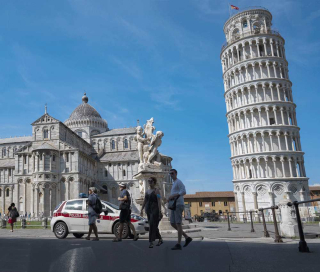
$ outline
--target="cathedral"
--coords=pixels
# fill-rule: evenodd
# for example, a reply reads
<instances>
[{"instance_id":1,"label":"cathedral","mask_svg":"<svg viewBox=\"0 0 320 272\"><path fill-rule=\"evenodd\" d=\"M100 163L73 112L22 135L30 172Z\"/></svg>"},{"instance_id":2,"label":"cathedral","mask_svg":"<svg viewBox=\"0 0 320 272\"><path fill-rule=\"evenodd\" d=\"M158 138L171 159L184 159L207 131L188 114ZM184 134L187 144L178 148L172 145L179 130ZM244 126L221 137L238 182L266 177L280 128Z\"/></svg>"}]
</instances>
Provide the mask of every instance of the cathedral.
<instances>
[{"instance_id":1,"label":"cathedral","mask_svg":"<svg viewBox=\"0 0 320 272\"><path fill-rule=\"evenodd\" d=\"M138 173L139 159L136 137L136 127L126 128L109 129L108 124L101 116L88 102L88 98L85 93L81 103L64 123L49 115L46 108L45 114L32 123L32 136L0 139L0 214L7 212L9 206L13 201L21 214L31 214L32 218L41 215L50 216L57 205L62 201L79 197L79 193L87 193L89 187L94 186L99 189L100 198L118 205L119 182L125 182L132 197L133 211L137 212L140 208L135 199L141 199L141 193L138 180L133 177ZM170 171L172 158L161 154L161 162L165 169Z\"/></svg>"}]
</instances>

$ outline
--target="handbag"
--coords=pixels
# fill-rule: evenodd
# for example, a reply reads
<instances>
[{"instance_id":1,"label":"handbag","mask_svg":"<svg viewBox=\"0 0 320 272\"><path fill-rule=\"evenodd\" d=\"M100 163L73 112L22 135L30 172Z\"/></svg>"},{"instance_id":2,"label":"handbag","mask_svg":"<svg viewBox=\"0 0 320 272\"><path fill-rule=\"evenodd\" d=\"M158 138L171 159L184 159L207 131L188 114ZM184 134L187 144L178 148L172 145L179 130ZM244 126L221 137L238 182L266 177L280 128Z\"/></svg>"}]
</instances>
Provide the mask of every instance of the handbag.
<instances>
[{"instance_id":1,"label":"handbag","mask_svg":"<svg viewBox=\"0 0 320 272\"><path fill-rule=\"evenodd\" d=\"M8 220L8 224L11 224L12 223L12 219L11 216Z\"/></svg>"},{"instance_id":2,"label":"handbag","mask_svg":"<svg viewBox=\"0 0 320 272\"><path fill-rule=\"evenodd\" d=\"M168 209L172 210L176 210L176 205L177 199L181 196L177 196L179 197L175 197L173 200L169 200L168 205Z\"/></svg>"},{"instance_id":3,"label":"handbag","mask_svg":"<svg viewBox=\"0 0 320 272\"><path fill-rule=\"evenodd\" d=\"M124 202L122 203L121 203L119 207L121 211L122 210L128 210L130 206L129 203L125 202Z\"/></svg>"}]
</instances>

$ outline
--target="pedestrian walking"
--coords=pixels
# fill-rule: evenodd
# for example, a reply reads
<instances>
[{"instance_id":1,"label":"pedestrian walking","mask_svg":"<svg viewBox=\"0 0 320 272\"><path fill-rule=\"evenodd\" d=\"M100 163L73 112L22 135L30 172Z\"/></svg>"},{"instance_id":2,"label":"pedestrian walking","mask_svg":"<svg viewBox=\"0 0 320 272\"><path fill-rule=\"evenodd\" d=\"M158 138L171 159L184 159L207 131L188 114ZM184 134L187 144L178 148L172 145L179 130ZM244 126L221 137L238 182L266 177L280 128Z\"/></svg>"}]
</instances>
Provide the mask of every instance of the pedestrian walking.
<instances>
[{"instance_id":1,"label":"pedestrian walking","mask_svg":"<svg viewBox=\"0 0 320 272\"><path fill-rule=\"evenodd\" d=\"M16 208L14 203L11 203L10 207L8 209L8 214L7 214L9 218L8 220L8 224L12 225L11 226L11 232L13 232L13 228L15 221L16 223L16 218L19 217L19 214Z\"/></svg>"},{"instance_id":2,"label":"pedestrian walking","mask_svg":"<svg viewBox=\"0 0 320 272\"><path fill-rule=\"evenodd\" d=\"M157 246L160 246L163 242L163 240L160 234L158 226L159 226L159 223L163 216L161 212L161 196L160 191L156 186L157 182L156 178L152 177L148 178L148 182L150 189L147 190L141 210L141 216L143 216L143 211L144 207L146 212L149 224L149 248L153 248L153 242L157 239L159 239Z\"/></svg>"},{"instance_id":3,"label":"pedestrian walking","mask_svg":"<svg viewBox=\"0 0 320 272\"><path fill-rule=\"evenodd\" d=\"M92 232L93 231L95 235L95 238L92 239L92 241L99 241L97 228L96 223L97 217L98 219L99 214L97 214L94 208L97 203L98 196L97 195L97 189L94 187L90 187L88 193L89 191L89 196L87 201L88 207L88 217L89 223L88 221L89 227L89 231L88 236L84 239L89 240Z\"/></svg>"},{"instance_id":4,"label":"pedestrian walking","mask_svg":"<svg viewBox=\"0 0 320 272\"><path fill-rule=\"evenodd\" d=\"M184 185L181 180L177 178L177 170L175 169L171 169L169 173L173 181L173 183L170 195L168 199L169 203L169 208L172 207L171 211L170 220L171 226L177 230L178 232L178 243L171 249L174 250L181 250L181 242L182 234L185 238L185 242L184 247L186 247L192 240L192 238L187 235L182 229L182 214L184 210L184 200L183 195L187 194L186 193L186 190Z\"/></svg>"},{"instance_id":5,"label":"pedestrian walking","mask_svg":"<svg viewBox=\"0 0 320 272\"><path fill-rule=\"evenodd\" d=\"M119 195L118 199L120 202L120 207L119 205L120 211L120 215L119 220L120 224L119 229L119 237L115 232L116 238L112 241L117 242L121 242L122 240L122 234L124 225L126 222L131 231L134 236L134 237L133 241L137 241L138 239L135 229L131 222L131 198L129 193L126 188L126 184L125 183L121 183L119 184L120 190L120 197Z\"/></svg>"}]
</instances>

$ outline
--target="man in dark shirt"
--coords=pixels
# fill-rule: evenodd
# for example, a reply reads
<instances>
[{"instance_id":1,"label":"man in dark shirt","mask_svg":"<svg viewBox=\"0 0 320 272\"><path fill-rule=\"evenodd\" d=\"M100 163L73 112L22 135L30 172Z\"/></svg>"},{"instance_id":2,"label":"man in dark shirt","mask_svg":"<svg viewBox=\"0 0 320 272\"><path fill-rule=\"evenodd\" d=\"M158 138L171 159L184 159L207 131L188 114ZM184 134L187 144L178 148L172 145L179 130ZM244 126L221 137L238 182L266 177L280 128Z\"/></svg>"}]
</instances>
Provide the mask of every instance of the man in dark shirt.
<instances>
[{"instance_id":1,"label":"man in dark shirt","mask_svg":"<svg viewBox=\"0 0 320 272\"><path fill-rule=\"evenodd\" d=\"M118 198L119 202L120 200L120 205L119 207L121 211L120 212L119 223L120 221L119 231L119 235L117 238L117 233L115 233L116 237L113 241L118 242L122 241L122 235L124 224L125 223L127 223L130 228L132 233L134 236L134 241L137 241L138 239L135 229L131 222L131 209L130 204L131 206L131 200L129 192L126 189L126 185L125 183L121 183L119 184L120 190L120 195Z\"/></svg>"}]
</instances>

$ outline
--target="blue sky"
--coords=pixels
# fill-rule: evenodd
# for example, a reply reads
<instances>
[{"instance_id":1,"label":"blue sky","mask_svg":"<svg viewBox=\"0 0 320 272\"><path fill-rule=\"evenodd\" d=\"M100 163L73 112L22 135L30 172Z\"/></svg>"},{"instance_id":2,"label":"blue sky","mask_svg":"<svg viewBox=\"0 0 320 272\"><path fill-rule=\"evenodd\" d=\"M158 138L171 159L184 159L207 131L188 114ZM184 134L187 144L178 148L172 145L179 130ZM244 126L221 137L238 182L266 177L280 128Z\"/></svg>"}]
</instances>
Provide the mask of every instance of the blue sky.
<instances>
[{"instance_id":1,"label":"blue sky","mask_svg":"<svg viewBox=\"0 0 320 272\"><path fill-rule=\"evenodd\" d=\"M229 16L227 0L156 0L114 1L57 0L53 1L1 1L0 20L0 89L1 93L0 122L0 138L31 134L31 123L44 113L44 104L48 102L48 113L64 122L79 103L85 90L91 105L95 107L112 128L135 126L138 118L142 123L154 116L156 128L165 134L160 152L173 157L173 166L178 169L180 178L186 183L188 193L206 190L232 190L232 172L230 160L230 149L227 136L226 108L223 96L222 70L219 55L224 40L223 25ZM250 6L264 6L273 13L273 27L278 30L286 40L286 53L289 64L289 72L293 85L294 100L297 104L297 117L301 132L302 149L306 152L305 159L306 170L311 184L320 183L319 173L320 129L319 113L320 25L320 1L315 0L305 1L274 0L262 1L233 0L229 2L241 9Z\"/></svg>"}]
</instances>

